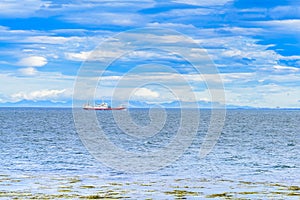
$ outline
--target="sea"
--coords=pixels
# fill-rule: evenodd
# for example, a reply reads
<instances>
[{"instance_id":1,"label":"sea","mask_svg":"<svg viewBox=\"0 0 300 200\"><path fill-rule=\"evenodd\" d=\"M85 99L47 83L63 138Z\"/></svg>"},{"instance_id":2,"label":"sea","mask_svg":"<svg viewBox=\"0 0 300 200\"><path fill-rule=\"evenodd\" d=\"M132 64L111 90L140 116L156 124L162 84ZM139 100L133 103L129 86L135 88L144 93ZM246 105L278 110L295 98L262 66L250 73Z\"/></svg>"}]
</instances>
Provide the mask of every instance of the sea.
<instances>
[{"instance_id":1,"label":"sea","mask_svg":"<svg viewBox=\"0 0 300 200\"><path fill-rule=\"evenodd\" d=\"M200 109L197 129L190 130L186 129L180 133L183 121L194 123L193 109L184 111L188 114L183 115L181 109L165 109L163 115L155 115L156 110L142 109L129 109L120 113L108 111L79 111L93 113L97 122L93 135L97 135L100 129L102 135L101 139L90 140L83 135L85 129L88 136L91 129L89 122L84 130L79 130L78 120L89 120L84 113L82 119L74 119L74 111L70 108L0 108L0 199L99 199L103 198L114 199L300 199L300 110L268 109L227 109L224 124L211 150L203 157L199 153L211 124L211 110ZM147 129L154 116L163 116L165 120L157 127ZM117 117L123 115L128 112L137 132L130 132L127 118ZM169 153L161 153L170 148ZM111 148L106 145L111 145L117 148ZM178 139L177 143L171 142ZM154 165L158 163L164 163L160 165Z\"/></svg>"}]
</instances>

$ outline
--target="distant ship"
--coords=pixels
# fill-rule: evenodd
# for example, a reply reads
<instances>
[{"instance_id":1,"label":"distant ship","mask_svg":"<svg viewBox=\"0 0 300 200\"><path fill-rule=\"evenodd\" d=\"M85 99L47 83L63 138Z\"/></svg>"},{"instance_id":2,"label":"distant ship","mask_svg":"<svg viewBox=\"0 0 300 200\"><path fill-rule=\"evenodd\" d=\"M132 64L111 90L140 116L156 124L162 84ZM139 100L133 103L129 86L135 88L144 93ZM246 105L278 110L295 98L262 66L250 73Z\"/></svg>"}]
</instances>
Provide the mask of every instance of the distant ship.
<instances>
[{"instance_id":1,"label":"distant ship","mask_svg":"<svg viewBox=\"0 0 300 200\"><path fill-rule=\"evenodd\" d=\"M103 102L103 103L95 105L96 106L93 106L88 103L83 106L83 109L88 110L123 110L127 108L123 106L116 107L112 107L108 105L109 104Z\"/></svg>"}]
</instances>

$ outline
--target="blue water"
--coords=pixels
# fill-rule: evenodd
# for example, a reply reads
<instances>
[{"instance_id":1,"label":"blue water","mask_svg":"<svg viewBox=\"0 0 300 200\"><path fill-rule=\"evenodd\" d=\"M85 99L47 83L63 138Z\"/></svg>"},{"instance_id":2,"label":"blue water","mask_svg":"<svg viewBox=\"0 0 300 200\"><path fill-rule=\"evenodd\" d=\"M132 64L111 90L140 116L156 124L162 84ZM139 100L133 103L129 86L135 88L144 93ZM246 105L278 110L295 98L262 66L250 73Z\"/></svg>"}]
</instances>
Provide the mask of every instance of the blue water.
<instances>
[{"instance_id":1,"label":"blue water","mask_svg":"<svg viewBox=\"0 0 300 200\"><path fill-rule=\"evenodd\" d=\"M199 158L199 150L208 127L210 116L210 110L201 110L199 130L191 145L180 158L163 169L145 173L128 173L113 169L92 156L84 145L76 131L71 109L55 108L0 108L0 197L9 198L75 198L101 197L142 199L209 198L299 199L300 195L300 110L227 110L225 125L218 141L212 152L204 158ZM167 112L167 121L163 129L156 135L147 139L135 139L120 130L114 122L112 113L100 111L96 113L99 121L108 138L116 145L128 151L143 152L152 151L163 147L174 138L180 122L180 110L170 108ZM129 111L135 123L144 126L149 124L148 110L142 109L133 109Z\"/></svg>"}]
</instances>

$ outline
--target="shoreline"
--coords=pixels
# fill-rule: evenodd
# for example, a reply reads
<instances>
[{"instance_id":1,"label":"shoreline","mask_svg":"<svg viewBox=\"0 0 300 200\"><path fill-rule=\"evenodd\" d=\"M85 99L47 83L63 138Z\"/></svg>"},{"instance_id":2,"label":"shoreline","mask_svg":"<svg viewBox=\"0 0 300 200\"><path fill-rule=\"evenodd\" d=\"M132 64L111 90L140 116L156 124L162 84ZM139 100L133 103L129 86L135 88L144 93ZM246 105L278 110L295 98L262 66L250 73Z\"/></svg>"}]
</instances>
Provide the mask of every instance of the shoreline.
<instances>
[{"instance_id":1,"label":"shoreline","mask_svg":"<svg viewBox=\"0 0 300 200\"><path fill-rule=\"evenodd\" d=\"M149 180L105 180L101 177L96 175L66 176L54 175L47 177L42 177L26 175L13 176L2 174L0 177L0 198L45 199L99 199L103 198L120 199L127 199L131 198L136 199L154 199L161 198L165 199L176 198L224 198L228 199L245 198L258 199L256 198L289 199L298 199L300 196L300 185L272 182L252 182L241 180L231 180L217 179L211 180L204 178L177 178L173 179Z\"/></svg>"}]
</instances>

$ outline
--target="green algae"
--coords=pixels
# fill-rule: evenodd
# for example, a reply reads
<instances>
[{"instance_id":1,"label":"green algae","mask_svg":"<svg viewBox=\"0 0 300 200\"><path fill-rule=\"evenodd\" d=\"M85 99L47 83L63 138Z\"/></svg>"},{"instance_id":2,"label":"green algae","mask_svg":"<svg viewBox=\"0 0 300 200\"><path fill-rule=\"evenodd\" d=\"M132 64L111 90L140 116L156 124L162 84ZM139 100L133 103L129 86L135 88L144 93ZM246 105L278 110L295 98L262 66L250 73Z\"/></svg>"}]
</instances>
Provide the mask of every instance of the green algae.
<instances>
[{"instance_id":1,"label":"green algae","mask_svg":"<svg viewBox=\"0 0 300 200\"><path fill-rule=\"evenodd\" d=\"M19 199L25 199L23 198L30 199L44 199L42 200L51 199L117 199L130 198L128 197L122 196L118 193L113 193L115 194L110 193L106 193L102 195L98 194L85 195L71 194L43 194L39 193L35 194L20 192L0 192L0 198Z\"/></svg>"},{"instance_id":2,"label":"green algae","mask_svg":"<svg viewBox=\"0 0 300 200\"><path fill-rule=\"evenodd\" d=\"M187 196L198 196L199 194L198 192L194 192L185 190L172 190L174 191L169 191L163 192L168 195L173 195L173 196L181 198Z\"/></svg>"},{"instance_id":3,"label":"green algae","mask_svg":"<svg viewBox=\"0 0 300 200\"><path fill-rule=\"evenodd\" d=\"M150 186L154 186L152 184L146 183L141 183L140 186L145 186L149 187Z\"/></svg>"},{"instance_id":4,"label":"green algae","mask_svg":"<svg viewBox=\"0 0 300 200\"><path fill-rule=\"evenodd\" d=\"M72 178L68 179L69 183L71 183L71 184L80 182L82 181L78 178Z\"/></svg>"},{"instance_id":5,"label":"green algae","mask_svg":"<svg viewBox=\"0 0 300 200\"><path fill-rule=\"evenodd\" d=\"M107 185L103 185L99 187L102 188L108 188L112 186Z\"/></svg>"},{"instance_id":6,"label":"green algae","mask_svg":"<svg viewBox=\"0 0 300 200\"><path fill-rule=\"evenodd\" d=\"M55 199L75 199L80 198L80 195L70 194L36 194L36 195L30 198L31 199L44 199L42 200L50 199L48 200Z\"/></svg>"},{"instance_id":7,"label":"green algae","mask_svg":"<svg viewBox=\"0 0 300 200\"><path fill-rule=\"evenodd\" d=\"M206 196L206 198L210 198L225 197L230 197L233 195L229 195L229 194L225 192L223 193L211 194Z\"/></svg>"},{"instance_id":8,"label":"green algae","mask_svg":"<svg viewBox=\"0 0 300 200\"><path fill-rule=\"evenodd\" d=\"M180 179L175 179L174 181L176 182L180 182L186 180L184 179L178 178Z\"/></svg>"},{"instance_id":9,"label":"green algae","mask_svg":"<svg viewBox=\"0 0 300 200\"><path fill-rule=\"evenodd\" d=\"M15 179L11 180L11 182L20 182L22 181L18 179Z\"/></svg>"},{"instance_id":10,"label":"green algae","mask_svg":"<svg viewBox=\"0 0 300 200\"><path fill-rule=\"evenodd\" d=\"M280 195L287 195L287 193L286 192L274 191L275 192L270 192L271 194Z\"/></svg>"},{"instance_id":11,"label":"green algae","mask_svg":"<svg viewBox=\"0 0 300 200\"><path fill-rule=\"evenodd\" d=\"M80 188L84 189L88 189L97 188L95 186L91 185L82 185L84 186L80 186Z\"/></svg>"},{"instance_id":12,"label":"green algae","mask_svg":"<svg viewBox=\"0 0 300 200\"><path fill-rule=\"evenodd\" d=\"M255 183L247 181L240 181L239 183L247 185L251 185L255 184Z\"/></svg>"},{"instance_id":13,"label":"green algae","mask_svg":"<svg viewBox=\"0 0 300 200\"><path fill-rule=\"evenodd\" d=\"M298 186L289 186L288 189L289 190L297 191L300 190L300 187Z\"/></svg>"},{"instance_id":14,"label":"green algae","mask_svg":"<svg viewBox=\"0 0 300 200\"><path fill-rule=\"evenodd\" d=\"M13 184L7 183L2 183L1 186L11 186Z\"/></svg>"},{"instance_id":15,"label":"green algae","mask_svg":"<svg viewBox=\"0 0 300 200\"><path fill-rule=\"evenodd\" d=\"M128 198L130 197L120 196L122 195L118 193L116 194L106 193L104 194L95 194L83 196L81 196L78 198L85 199L121 199Z\"/></svg>"},{"instance_id":16,"label":"green algae","mask_svg":"<svg viewBox=\"0 0 300 200\"><path fill-rule=\"evenodd\" d=\"M72 192L72 190L66 189L59 189L58 192L63 192L64 193L68 192Z\"/></svg>"},{"instance_id":17,"label":"green algae","mask_svg":"<svg viewBox=\"0 0 300 200\"><path fill-rule=\"evenodd\" d=\"M48 189L52 189L48 186L40 186L37 188L43 190Z\"/></svg>"},{"instance_id":18,"label":"green algae","mask_svg":"<svg viewBox=\"0 0 300 200\"><path fill-rule=\"evenodd\" d=\"M23 192L0 192L0 197L29 197L33 195L31 193Z\"/></svg>"},{"instance_id":19,"label":"green algae","mask_svg":"<svg viewBox=\"0 0 300 200\"><path fill-rule=\"evenodd\" d=\"M60 181L64 181L66 179L63 177L52 177L51 180Z\"/></svg>"},{"instance_id":20,"label":"green algae","mask_svg":"<svg viewBox=\"0 0 300 200\"><path fill-rule=\"evenodd\" d=\"M69 189L74 187L71 185L60 185L59 188L66 188Z\"/></svg>"},{"instance_id":21,"label":"green algae","mask_svg":"<svg viewBox=\"0 0 300 200\"><path fill-rule=\"evenodd\" d=\"M158 191L156 190L145 190L145 192L149 193L153 193Z\"/></svg>"},{"instance_id":22,"label":"green algae","mask_svg":"<svg viewBox=\"0 0 300 200\"><path fill-rule=\"evenodd\" d=\"M238 192L238 194L246 195L250 195L253 194L251 195L258 194L259 194L259 192L253 191L246 191L244 192Z\"/></svg>"},{"instance_id":23,"label":"green algae","mask_svg":"<svg viewBox=\"0 0 300 200\"><path fill-rule=\"evenodd\" d=\"M8 191L0 193L0 198L9 199L117 199L132 198L136 195L141 195L141 192L144 193L143 198L159 195L164 195L165 198L179 199L192 198L200 198L233 199L245 199L265 197L267 196L271 198L298 198L300 195L300 187L295 185L288 186L283 184L268 182L261 183L257 182L237 181L229 185L228 190L220 191L220 194L213 194L207 193L207 190L202 190L201 188L213 189L211 184L220 182L233 182L226 180L214 180L208 185L205 184L198 179L191 182L186 182L188 179L176 179L175 183L151 182L146 181L124 182L117 182L111 181L98 184L94 182L85 181L85 177L96 178L98 177L80 176L72 176L53 179L59 181L53 181L46 187L42 188L43 185L39 182L37 186L41 185L41 187L37 187L39 193L32 193L27 190L20 192L10 192ZM0 187L7 183L13 183L22 181L19 176L13 177L0 176L0 180L4 179L4 182L0 183ZM48 194L43 192L43 189L54 189L54 193ZM157 189L158 186L166 187L166 190ZM234 190L238 188L238 192ZM222 185L227 183L221 183ZM130 186L128 190L126 189Z\"/></svg>"},{"instance_id":24,"label":"green algae","mask_svg":"<svg viewBox=\"0 0 300 200\"><path fill-rule=\"evenodd\" d=\"M88 175L88 178L99 179L99 176L93 175Z\"/></svg>"},{"instance_id":25,"label":"green algae","mask_svg":"<svg viewBox=\"0 0 300 200\"><path fill-rule=\"evenodd\" d=\"M195 187L191 187L186 185L182 186L177 185L173 186L169 186L172 188L176 188L177 189L182 188L186 189L195 188ZM204 188L202 187L196 187L198 188Z\"/></svg>"},{"instance_id":26,"label":"green algae","mask_svg":"<svg viewBox=\"0 0 300 200\"><path fill-rule=\"evenodd\" d=\"M89 199L103 199L103 196L99 195L89 195L87 196L82 197L80 198Z\"/></svg>"},{"instance_id":27,"label":"green algae","mask_svg":"<svg viewBox=\"0 0 300 200\"><path fill-rule=\"evenodd\" d=\"M287 186L277 183L273 183L268 185L271 185L269 186L280 187L285 187Z\"/></svg>"},{"instance_id":28,"label":"green algae","mask_svg":"<svg viewBox=\"0 0 300 200\"><path fill-rule=\"evenodd\" d=\"M291 193L286 194L289 196L299 196L300 198L300 193L291 192Z\"/></svg>"},{"instance_id":29,"label":"green algae","mask_svg":"<svg viewBox=\"0 0 300 200\"><path fill-rule=\"evenodd\" d=\"M121 183L112 182L107 184L110 184L108 185L117 186L123 186L123 184Z\"/></svg>"},{"instance_id":30,"label":"green algae","mask_svg":"<svg viewBox=\"0 0 300 200\"><path fill-rule=\"evenodd\" d=\"M120 195L121 193L122 192L118 192L113 190L108 190L107 193L109 195Z\"/></svg>"},{"instance_id":31,"label":"green algae","mask_svg":"<svg viewBox=\"0 0 300 200\"><path fill-rule=\"evenodd\" d=\"M2 177L4 178L0 178L1 181L11 181L13 179L8 177Z\"/></svg>"}]
</instances>

